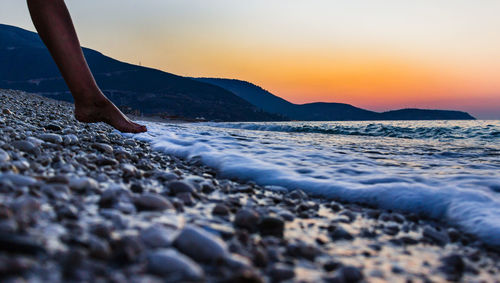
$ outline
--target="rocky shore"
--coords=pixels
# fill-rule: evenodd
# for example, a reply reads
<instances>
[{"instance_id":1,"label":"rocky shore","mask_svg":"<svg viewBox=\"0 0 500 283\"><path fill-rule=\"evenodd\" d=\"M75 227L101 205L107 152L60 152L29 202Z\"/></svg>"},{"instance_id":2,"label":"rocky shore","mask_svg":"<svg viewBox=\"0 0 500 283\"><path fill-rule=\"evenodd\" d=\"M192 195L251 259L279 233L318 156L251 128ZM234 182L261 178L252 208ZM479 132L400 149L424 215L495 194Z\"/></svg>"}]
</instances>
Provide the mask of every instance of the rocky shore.
<instances>
[{"instance_id":1,"label":"rocky shore","mask_svg":"<svg viewBox=\"0 0 500 283\"><path fill-rule=\"evenodd\" d=\"M148 144L124 137L104 124L81 124L72 118L72 105L16 91L0 90L0 281L5 282L31 281L38 282L81 281L92 282L381 282L432 282L453 281L476 282L500 282L500 254L472 237L444 224L420 217L330 200L310 198L300 190L290 191L260 187L253 183L221 179L216 172L194 160L186 161L151 150Z\"/></svg>"}]
</instances>

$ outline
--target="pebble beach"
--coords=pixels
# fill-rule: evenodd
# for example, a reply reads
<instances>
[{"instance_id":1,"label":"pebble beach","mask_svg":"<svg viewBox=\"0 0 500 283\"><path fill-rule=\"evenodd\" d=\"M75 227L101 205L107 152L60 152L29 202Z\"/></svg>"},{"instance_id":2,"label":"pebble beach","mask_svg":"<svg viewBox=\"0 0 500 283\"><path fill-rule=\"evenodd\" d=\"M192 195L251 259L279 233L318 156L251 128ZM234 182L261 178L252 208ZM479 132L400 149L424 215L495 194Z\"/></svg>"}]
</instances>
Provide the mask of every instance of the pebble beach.
<instances>
[{"instance_id":1,"label":"pebble beach","mask_svg":"<svg viewBox=\"0 0 500 283\"><path fill-rule=\"evenodd\" d=\"M185 160L152 150L148 143L123 136L105 124L82 124L73 119L73 105L18 91L0 90L0 281L5 282L334 282L500 282L500 253L498 249L484 244L474 237L444 223L415 214L408 214L329 199L312 198L302 191L270 190L251 182L220 178L221 173L194 160Z\"/></svg>"}]
</instances>

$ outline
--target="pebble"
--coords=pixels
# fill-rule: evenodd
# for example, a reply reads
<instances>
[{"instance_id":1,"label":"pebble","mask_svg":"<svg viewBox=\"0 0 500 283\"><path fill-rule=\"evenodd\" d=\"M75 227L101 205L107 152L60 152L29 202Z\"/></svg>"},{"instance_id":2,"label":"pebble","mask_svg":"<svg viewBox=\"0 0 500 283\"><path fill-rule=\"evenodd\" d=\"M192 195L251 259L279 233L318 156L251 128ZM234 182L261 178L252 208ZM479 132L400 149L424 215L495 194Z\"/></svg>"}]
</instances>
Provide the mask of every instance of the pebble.
<instances>
[{"instance_id":1,"label":"pebble","mask_svg":"<svg viewBox=\"0 0 500 283\"><path fill-rule=\"evenodd\" d=\"M360 269L356 267L352 266L342 266L336 271L337 277L338 278L342 280L339 282L344 282L355 283L359 282L363 280L364 276Z\"/></svg>"},{"instance_id":2,"label":"pebble","mask_svg":"<svg viewBox=\"0 0 500 283\"><path fill-rule=\"evenodd\" d=\"M3 114L8 115L13 115L13 113L8 109L4 108L2 111Z\"/></svg>"},{"instance_id":3,"label":"pebble","mask_svg":"<svg viewBox=\"0 0 500 283\"><path fill-rule=\"evenodd\" d=\"M267 216L262 218L258 226L259 231L262 236L268 236L283 237L285 225L284 220L280 217Z\"/></svg>"},{"instance_id":4,"label":"pebble","mask_svg":"<svg viewBox=\"0 0 500 283\"><path fill-rule=\"evenodd\" d=\"M158 171L154 173L154 177L161 181L162 181L166 182L178 179L178 176L175 174L171 172L162 171Z\"/></svg>"},{"instance_id":5,"label":"pebble","mask_svg":"<svg viewBox=\"0 0 500 283\"><path fill-rule=\"evenodd\" d=\"M166 282L192 282L203 281L204 277L204 274L200 266L187 257L172 249L164 249L152 252L148 256L148 270L151 272L164 278Z\"/></svg>"},{"instance_id":6,"label":"pebble","mask_svg":"<svg viewBox=\"0 0 500 283\"><path fill-rule=\"evenodd\" d=\"M194 206L196 203L191 193L185 192L183 193L179 193L175 196L180 200L181 200L184 205L189 206Z\"/></svg>"},{"instance_id":7,"label":"pebble","mask_svg":"<svg viewBox=\"0 0 500 283\"><path fill-rule=\"evenodd\" d=\"M10 160L10 155L6 152L4 150L0 149L0 162L6 162Z\"/></svg>"},{"instance_id":8,"label":"pebble","mask_svg":"<svg viewBox=\"0 0 500 283\"><path fill-rule=\"evenodd\" d=\"M287 198L290 199L296 199L300 200L307 199L307 194L301 190L293 190L293 191L288 194L287 193Z\"/></svg>"},{"instance_id":9,"label":"pebble","mask_svg":"<svg viewBox=\"0 0 500 283\"><path fill-rule=\"evenodd\" d=\"M95 143L91 146L101 152L105 153L109 153L109 154L113 153L113 147L107 144L101 143Z\"/></svg>"},{"instance_id":10,"label":"pebble","mask_svg":"<svg viewBox=\"0 0 500 283\"><path fill-rule=\"evenodd\" d=\"M180 181L171 181L173 182L169 182L167 186L172 194L176 195L180 193L194 193L196 190L188 183Z\"/></svg>"},{"instance_id":11,"label":"pebble","mask_svg":"<svg viewBox=\"0 0 500 283\"><path fill-rule=\"evenodd\" d=\"M52 143L57 144L61 144L63 143L63 139L60 135L56 134L53 134L49 133L47 134L43 134L39 136L39 139L43 140L43 141Z\"/></svg>"},{"instance_id":12,"label":"pebble","mask_svg":"<svg viewBox=\"0 0 500 283\"><path fill-rule=\"evenodd\" d=\"M63 135L63 144L66 145L75 145L79 143L79 140L77 136L73 134Z\"/></svg>"},{"instance_id":13,"label":"pebble","mask_svg":"<svg viewBox=\"0 0 500 283\"><path fill-rule=\"evenodd\" d=\"M97 182L93 179L88 177L71 177L69 181L69 187L74 190L80 192L82 192L94 190L98 190L99 186Z\"/></svg>"},{"instance_id":14,"label":"pebble","mask_svg":"<svg viewBox=\"0 0 500 283\"><path fill-rule=\"evenodd\" d=\"M36 184L37 180L31 177L12 173L0 173L0 180L6 180L17 186L32 186Z\"/></svg>"},{"instance_id":15,"label":"pebble","mask_svg":"<svg viewBox=\"0 0 500 283\"><path fill-rule=\"evenodd\" d=\"M217 263L223 261L228 255L226 244L216 237L201 229L191 225L189 225L183 228L183 229L174 241L174 246L180 251L195 260L200 262L211 263Z\"/></svg>"},{"instance_id":16,"label":"pebble","mask_svg":"<svg viewBox=\"0 0 500 283\"><path fill-rule=\"evenodd\" d=\"M423 236L428 239L441 246L443 246L447 244L450 240L448 236L445 232L438 231L435 229L429 226L425 226L423 230Z\"/></svg>"},{"instance_id":17,"label":"pebble","mask_svg":"<svg viewBox=\"0 0 500 283\"><path fill-rule=\"evenodd\" d=\"M131 164L122 164L120 165L122 172L123 170L123 177L128 178L128 177L132 177L136 176L137 172L138 172L136 167Z\"/></svg>"},{"instance_id":18,"label":"pebble","mask_svg":"<svg viewBox=\"0 0 500 283\"><path fill-rule=\"evenodd\" d=\"M213 215L219 215L224 216L229 215L230 212L228 207L226 205L218 203L213 209L212 212Z\"/></svg>"},{"instance_id":19,"label":"pebble","mask_svg":"<svg viewBox=\"0 0 500 283\"><path fill-rule=\"evenodd\" d=\"M388 224L390 225L386 225L383 230L387 234L393 236L398 234L400 230L399 226L394 224Z\"/></svg>"},{"instance_id":20,"label":"pebble","mask_svg":"<svg viewBox=\"0 0 500 283\"><path fill-rule=\"evenodd\" d=\"M162 196L150 193L145 193L133 199L136 206L138 210L161 211L174 208L170 201Z\"/></svg>"},{"instance_id":21,"label":"pebble","mask_svg":"<svg viewBox=\"0 0 500 283\"><path fill-rule=\"evenodd\" d=\"M158 225L154 225L150 227L141 231L140 236L142 241L149 247L154 249L159 248L166 248L171 246L176 235L175 231L173 229L169 229Z\"/></svg>"},{"instance_id":22,"label":"pebble","mask_svg":"<svg viewBox=\"0 0 500 283\"><path fill-rule=\"evenodd\" d=\"M274 265L273 266L270 271L269 274L273 281L278 282L279 282L291 279L295 277L295 272L293 268L293 267L284 264L278 263Z\"/></svg>"},{"instance_id":23,"label":"pebble","mask_svg":"<svg viewBox=\"0 0 500 283\"><path fill-rule=\"evenodd\" d=\"M143 244L137 236L131 235L124 235L116 239L111 243L112 250L114 251L114 256L116 261L123 263L128 263L133 262L144 252L144 248Z\"/></svg>"},{"instance_id":24,"label":"pebble","mask_svg":"<svg viewBox=\"0 0 500 283\"><path fill-rule=\"evenodd\" d=\"M345 228L339 225L335 226L334 226L330 229L332 230L329 234L333 241L334 240L353 240L354 238Z\"/></svg>"},{"instance_id":25,"label":"pebble","mask_svg":"<svg viewBox=\"0 0 500 283\"><path fill-rule=\"evenodd\" d=\"M35 239L30 237L17 235L7 234L0 234L0 251L34 255L41 253L45 253L45 249L41 243Z\"/></svg>"},{"instance_id":26,"label":"pebble","mask_svg":"<svg viewBox=\"0 0 500 283\"><path fill-rule=\"evenodd\" d=\"M32 143L28 141L24 140L19 140L21 141L16 141L12 142L12 145L13 147L18 149L18 150L33 154L37 154L39 151L38 147Z\"/></svg>"},{"instance_id":27,"label":"pebble","mask_svg":"<svg viewBox=\"0 0 500 283\"><path fill-rule=\"evenodd\" d=\"M247 208L242 208L236 213L234 221L234 225L237 227L244 228L252 232L257 230L257 226L259 222L260 218L259 214L255 211L251 209Z\"/></svg>"},{"instance_id":28,"label":"pebble","mask_svg":"<svg viewBox=\"0 0 500 283\"><path fill-rule=\"evenodd\" d=\"M61 126L57 124L52 123L47 125L46 124L45 129L55 131L62 131L62 127Z\"/></svg>"},{"instance_id":29,"label":"pebble","mask_svg":"<svg viewBox=\"0 0 500 283\"><path fill-rule=\"evenodd\" d=\"M466 265L465 265L464 261L460 255L456 254L452 254L441 258L441 265L439 269L443 272L447 274L448 279L451 281L458 281L462 276L465 270Z\"/></svg>"},{"instance_id":30,"label":"pebble","mask_svg":"<svg viewBox=\"0 0 500 283\"><path fill-rule=\"evenodd\" d=\"M100 166L104 166L108 165L113 166L120 164L119 163L116 159L105 156L99 156L97 160L96 159L96 164Z\"/></svg>"}]
</instances>

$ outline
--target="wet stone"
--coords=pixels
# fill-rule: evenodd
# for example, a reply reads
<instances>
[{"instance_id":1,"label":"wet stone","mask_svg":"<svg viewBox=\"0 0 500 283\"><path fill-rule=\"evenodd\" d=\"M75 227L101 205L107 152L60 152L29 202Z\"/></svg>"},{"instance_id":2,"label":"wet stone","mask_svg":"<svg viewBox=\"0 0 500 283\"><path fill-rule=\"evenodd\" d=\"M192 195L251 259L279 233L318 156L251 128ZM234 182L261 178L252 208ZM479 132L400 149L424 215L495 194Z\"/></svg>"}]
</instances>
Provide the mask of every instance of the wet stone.
<instances>
[{"instance_id":1,"label":"wet stone","mask_svg":"<svg viewBox=\"0 0 500 283\"><path fill-rule=\"evenodd\" d=\"M394 236L395 235L399 233L400 229L398 225L393 225L389 224L384 227L384 232L388 235Z\"/></svg>"},{"instance_id":2,"label":"wet stone","mask_svg":"<svg viewBox=\"0 0 500 283\"><path fill-rule=\"evenodd\" d=\"M162 196L150 193L145 193L133 199L134 203L138 210L139 210L162 211L168 209L173 209L173 205L170 202L170 201L163 197Z\"/></svg>"},{"instance_id":3,"label":"wet stone","mask_svg":"<svg viewBox=\"0 0 500 283\"><path fill-rule=\"evenodd\" d=\"M23 236L12 234L0 233L0 251L7 252L11 252L23 254L30 254L34 255L36 254L45 253L45 250L42 244L34 238L27 236Z\"/></svg>"},{"instance_id":4,"label":"wet stone","mask_svg":"<svg viewBox=\"0 0 500 283\"><path fill-rule=\"evenodd\" d=\"M121 166L120 166L123 173L123 177L127 178L128 177L134 177L137 173L137 168L131 164L121 164Z\"/></svg>"},{"instance_id":5,"label":"wet stone","mask_svg":"<svg viewBox=\"0 0 500 283\"><path fill-rule=\"evenodd\" d=\"M69 134L64 136L63 137L63 144L66 145L74 145L79 143L79 140L77 136L73 134Z\"/></svg>"},{"instance_id":6,"label":"wet stone","mask_svg":"<svg viewBox=\"0 0 500 283\"><path fill-rule=\"evenodd\" d=\"M0 150L0 162L6 162L10 160L10 157L8 153L1 149Z\"/></svg>"},{"instance_id":7,"label":"wet stone","mask_svg":"<svg viewBox=\"0 0 500 283\"><path fill-rule=\"evenodd\" d=\"M295 215L292 213L288 211L283 211L279 213L279 216L283 218L286 221L293 221L295 219Z\"/></svg>"},{"instance_id":8,"label":"wet stone","mask_svg":"<svg viewBox=\"0 0 500 283\"><path fill-rule=\"evenodd\" d=\"M164 277L166 282L172 281L179 282L193 282L202 281L204 277L203 272L199 265L187 257L172 249L164 249L152 252L148 256L148 268L149 272Z\"/></svg>"},{"instance_id":9,"label":"wet stone","mask_svg":"<svg viewBox=\"0 0 500 283\"><path fill-rule=\"evenodd\" d=\"M194 226L188 225L181 232L174 241L174 246L180 251L195 260L200 262L213 263L221 262L227 255L227 249L226 244L219 239L205 231Z\"/></svg>"},{"instance_id":10,"label":"wet stone","mask_svg":"<svg viewBox=\"0 0 500 283\"><path fill-rule=\"evenodd\" d=\"M62 131L62 127L61 126L57 124L52 123L47 125L46 124L45 129L60 132L58 131Z\"/></svg>"},{"instance_id":11,"label":"wet stone","mask_svg":"<svg viewBox=\"0 0 500 283\"><path fill-rule=\"evenodd\" d=\"M183 193L179 193L175 196L180 200L181 200L184 205L187 206L194 206L196 203L191 193L185 192Z\"/></svg>"},{"instance_id":12,"label":"wet stone","mask_svg":"<svg viewBox=\"0 0 500 283\"><path fill-rule=\"evenodd\" d=\"M169 229L158 225L154 225L142 231L141 231L140 235L141 239L148 247L153 248L165 248L171 246L175 236L175 232L173 229Z\"/></svg>"},{"instance_id":13,"label":"wet stone","mask_svg":"<svg viewBox=\"0 0 500 283\"><path fill-rule=\"evenodd\" d=\"M196 190L188 183L180 181L173 181L169 183L168 184L168 189L169 187L171 193L175 195L179 194L180 193L194 193Z\"/></svg>"},{"instance_id":14,"label":"wet stone","mask_svg":"<svg viewBox=\"0 0 500 283\"><path fill-rule=\"evenodd\" d=\"M260 218L259 214L255 211L251 209L245 208L243 208L238 211L235 216L234 225L237 227L244 228L252 232L257 230L257 226L259 222Z\"/></svg>"},{"instance_id":15,"label":"wet stone","mask_svg":"<svg viewBox=\"0 0 500 283\"><path fill-rule=\"evenodd\" d=\"M448 256L441 258L441 266L439 269L446 274L448 279L452 281L458 281L462 276L465 270L466 265L465 265L464 261L460 255L456 254L453 254Z\"/></svg>"},{"instance_id":16,"label":"wet stone","mask_svg":"<svg viewBox=\"0 0 500 283\"><path fill-rule=\"evenodd\" d=\"M354 283L359 282L364 278L363 274L359 268L352 266L342 266L337 272L338 276L343 280L340 282L350 282Z\"/></svg>"},{"instance_id":17,"label":"wet stone","mask_svg":"<svg viewBox=\"0 0 500 283\"><path fill-rule=\"evenodd\" d=\"M36 184L37 183L36 179L35 179L31 177L12 173L0 173L0 179L11 182L13 185L20 186L31 186Z\"/></svg>"},{"instance_id":18,"label":"wet stone","mask_svg":"<svg viewBox=\"0 0 500 283\"><path fill-rule=\"evenodd\" d=\"M92 146L92 148L96 149L101 152L105 153L109 153L109 154L113 153L113 147L107 144L103 143L94 143Z\"/></svg>"},{"instance_id":19,"label":"wet stone","mask_svg":"<svg viewBox=\"0 0 500 283\"><path fill-rule=\"evenodd\" d=\"M284 220L279 217L267 216L263 218L262 218L259 224L258 223L258 228L261 235L266 236L270 236L283 237L284 230L285 226Z\"/></svg>"},{"instance_id":20,"label":"wet stone","mask_svg":"<svg viewBox=\"0 0 500 283\"><path fill-rule=\"evenodd\" d=\"M230 212L229 209L226 205L218 203L213 209L212 212L213 215L219 215L224 216L229 215Z\"/></svg>"},{"instance_id":21,"label":"wet stone","mask_svg":"<svg viewBox=\"0 0 500 283\"><path fill-rule=\"evenodd\" d=\"M329 234L333 241L334 240L353 240L354 238L345 228L339 225L335 226L331 226L329 229L332 231Z\"/></svg>"},{"instance_id":22,"label":"wet stone","mask_svg":"<svg viewBox=\"0 0 500 283\"><path fill-rule=\"evenodd\" d=\"M82 192L94 190L98 190L99 186L97 182L94 179L86 177L71 177L69 181L69 187L73 190L80 192Z\"/></svg>"},{"instance_id":23,"label":"wet stone","mask_svg":"<svg viewBox=\"0 0 500 283\"><path fill-rule=\"evenodd\" d=\"M52 134L48 133L50 134L43 134L38 137L40 139L46 142L48 142L56 144L61 144L63 143L63 139L60 135L56 134Z\"/></svg>"},{"instance_id":24,"label":"wet stone","mask_svg":"<svg viewBox=\"0 0 500 283\"><path fill-rule=\"evenodd\" d=\"M423 230L423 234L424 238L426 238L430 240L438 245L443 246L447 244L450 240L447 234L443 232L437 230L429 226L426 226Z\"/></svg>"},{"instance_id":25,"label":"wet stone","mask_svg":"<svg viewBox=\"0 0 500 283\"><path fill-rule=\"evenodd\" d=\"M120 164L119 163L116 159L105 156L99 156L95 163L100 166L104 166L108 165L112 166Z\"/></svg>"},{"instance_id":26,"label":"wet stone","mask_svg":"<svg viewBox=\"0 0 500 283\"><path fill-rule=\"evenodd\" d=\"M90 237L88 241L88 245L89 253L90 256L97 259L106 260L110 259L111 255L111 249L107 241L100 239L96 237Z\"/></svg>"},{"instance_id":27,"label":"wet stone","mask_svg":"<svg viewBox=\"0 0 500 283\"><path fill-rule=\"evenodd\" d=\"M273 266L270 271L269 274L273 281L278 282L279 282L291 279L295 277L295 272L293 268L293 267L284 264L278 263Z\"/></svg>"},{"instance_id":28,"label":"wet stone","mask_svg":"<svg viewBox=\"0 0 500 283\"><path fill-rule=\"evenodd\" d=\"M342 266L342 263L339 262L334 260L329 260L323 264L323 269L328 272L331 272L337 269Z\"/></svg>"},{"instance_id":29,"label":"wet stone","mask_svg":"<svg viewBox=\"0 0 500 283\"><path fill-rule=\"evenodd\" d=\"M111 244L112 250L114 254L115 261L126 263L130 262L134 262L140 255L144 250L143 244L137 236L126 235L122 237L114 240Z\"/></svg>"},{"instance_id":30,"label":"wet stone","mask_svg":"<svg viewBox=\"0 0 500 283\"><path fill-rule=\"evenodd\" d=\"M12 142L12 146L17 149L24 152L35 154L39 152L39 150L37 146L30 142L25 140L20 140L22 141L16 141Z\"/></svg>"}]
</instances>

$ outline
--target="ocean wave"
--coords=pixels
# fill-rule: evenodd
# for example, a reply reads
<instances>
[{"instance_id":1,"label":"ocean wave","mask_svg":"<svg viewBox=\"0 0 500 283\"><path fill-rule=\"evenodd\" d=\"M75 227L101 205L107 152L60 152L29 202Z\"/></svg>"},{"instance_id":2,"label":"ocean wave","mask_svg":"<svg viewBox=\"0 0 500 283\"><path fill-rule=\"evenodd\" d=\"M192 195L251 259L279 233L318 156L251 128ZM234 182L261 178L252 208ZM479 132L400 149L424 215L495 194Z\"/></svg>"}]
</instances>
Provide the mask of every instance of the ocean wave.
<instances>
[{"instance_id":1,"label":"ocean wave","mask_svg":"<svg viewBox=\"0 0 500 283\"><path fill-rule=\"evenodd\" d=\"M396 122L391 121L375 122L283 122L279 123L271 122L266 122L258 123L254 122L212 123L206 123L205 125L213 127L265 131L308 133L316 133L334 135L346 135L401 138L410 139L428 139L451 140L476 139L489 141L490 140L500 140L500 123L493 121L403 121ZM449 126L452 122L455 126Z\"/></svg>"},{"instance_id":2,"label":"ocean wave","mask_svg":"<svg viewBox=\"0 0 500 283\"><path fill-rule=\"evenodd\" d=\"M362 203L380 208L415 213L444 221L478 237L487 244L500 247L500 173L499 148L494 142L489 147L472 143L466 144L414 139L403 143L397 139L360 136L338 136L335 140L320 134L284 134L280 131L261 131L227 128L226 125L241 125L245 124L205 124L175 125L148 123L149 132L133 136L151 143L153 149L187 159L198 159L206 165L216 169L222 177L251 180L261 185L303 190L311 195L348 202ZM274 125L280 130L284 125Z\"/></svg>"}]
</instances>

